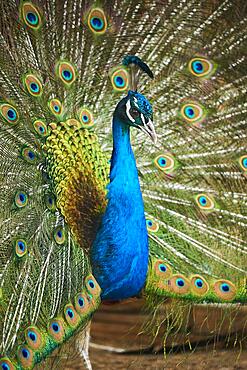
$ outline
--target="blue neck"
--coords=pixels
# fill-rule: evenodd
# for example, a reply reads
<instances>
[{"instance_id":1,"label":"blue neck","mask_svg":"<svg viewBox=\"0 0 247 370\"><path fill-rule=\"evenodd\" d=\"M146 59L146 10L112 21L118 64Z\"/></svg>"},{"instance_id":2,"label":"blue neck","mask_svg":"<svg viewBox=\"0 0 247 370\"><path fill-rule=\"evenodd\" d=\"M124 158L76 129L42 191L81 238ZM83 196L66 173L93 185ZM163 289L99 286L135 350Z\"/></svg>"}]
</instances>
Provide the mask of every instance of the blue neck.
<instances>
[{"instance_id":1,"label":"blue neck","mask_svg":"<svg viewBox=\"0 0 247 370\"><path fill-rule=\"evenodd\" d=\"M114 117L113 122L113 151L111 160L110 183L108 187L108 204L99 230L91 250L91 259L94 275L102 289L102 298L109 300L120 300L137 295L143 287L146 278L148 263L148 241L143 203L134 156L130 142L130 136L129 127L120 121L118 118Z\"/></svg>"}]
</instances>

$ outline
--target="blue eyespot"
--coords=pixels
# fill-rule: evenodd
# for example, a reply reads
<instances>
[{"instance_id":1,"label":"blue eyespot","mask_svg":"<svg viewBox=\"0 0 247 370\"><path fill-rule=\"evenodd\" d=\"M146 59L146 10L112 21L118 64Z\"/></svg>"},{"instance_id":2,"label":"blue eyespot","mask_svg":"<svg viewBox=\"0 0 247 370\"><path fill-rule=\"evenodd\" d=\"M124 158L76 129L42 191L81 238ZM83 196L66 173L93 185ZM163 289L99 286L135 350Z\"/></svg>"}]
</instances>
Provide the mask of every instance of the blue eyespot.
<instances>
[{"instance_id":1,"label":"blue eyespot","mask_svg":"<svg viewBox=\"0 0 247 370\"><path fill-rule=\"evenodd\" d=\"M35 93L39 92L39 88L38 84L37 84L33 82L30 84L30 87L31 91Z\"/></svg>"},{"instance_id":2,"label":"blue eyespot","mask_svg":"<svg viewBox=\"0 0 247 370\"><path fill-rule=\"evenodd\" d=\"M58 324L57 323L53 323L52 326L53 331L57 333L60 331L60 328Z\"/></svg>"},{"instance_id":3,"label":"blue eyespot","mask_svg":"<svg viewBox=\"0 0 247 370\"><path fill-rule=\"evenodd\" d=\"M6 363L2 363L1 367L2 369L3 370L10 370L9 364L8 366Z\"/></svg>"},{"instance_id":4,"label":"blue eyespot","mask_svg":"<svg viewBox=\"0 0 247 370\"><path fill-rule=\"evenodd\" d=\"M35 153L32 149L27 147L23 147L21 150L21 155L24 160L30 163L34 163L36 161L36 157L37 157Z\"/></svg>"},{"instance_id":5,"label":"blue eyespot","mask_svg":"<svg viewBox=\"0 0 247 370\"><path fill-rule=\"evenodd\" d=\"M38 341L37 340L37 336L36 333L35 333L32 331L28 331L28 337L34 342Z\"/></svg>"},{"instance_id":6,"label":"blue eyespot","mask_svg":"<svg viewBox=\"0 0 247 370\"><path fill-rule=\"evenodd\" d=\"M115 76L114 78L114 82L117 88L118 87L122 87L126 84L125 83L124 79L120 76Z\"/></svg>"},{"instance_id":7,"label":"blue eyespot","mask_svg":"<svg viewBox=\"0 0 247 370\"><path fill-rule=\"evenodd\" d=\"M63 70L62 73L63 78L67 81L70 81L71 80L73 76L71 72L68 70Z\"/></svg>"},{"instance_id":8,"label":"blue eyespot","mask_svg":"<svg viewBox=\"0 0 247 370\"><path fill-rule=\"evenodd\" d=\"M151 219L146 219L146 224L147 230L153 232L157 232L159 228L159 224Z\"/></svg>"},{"instance_id":9,"label":"blue eyespot","mask_svg":"<svg viewBox=\"0 0 247 370\"><path fill-rule=\"evenodd\" d=\"M200 279L196 279L195 282L196 287L198 288L202 288L204 284L204 282Z\"/></svg>"},{"instance_id":10,"label":"blue eyespot","mask_svg":"<svg viewBox=\"0 0 247 370\"><path fill-rule=\"evenodd\" d=\"M207 204L207 200L206 197L202 196L201 197L200 196L198 200L201 205L204 206Z\"/></svg>"},{"instance_id":11,"label":"blue eyespot","mask_svg":"<svg viewBox=\"0 0 247 370\"><path fill-rule=\"evenodd\" d=\"M64 243L65 243L66 239L66 235L64 229L63 229L60 227L58 228L54 231L54 235L55 241L58 242L56 243L60 245ZM55 207L55 206L56 205L52 206L48 203L48 209L50 206L50 208L52 212Z\"/></svg>"},{"instance_id":12,"label":"blue eyespot","mask_svg":"<svg viewBox=\"0 0 247 370\"><path fill-rule=\"evenodd\" d=\"M88 282L89 286L93 289L95 288L95 284L94 284L93 280L89 280Z\"/></svg>"},{"instance_id":13,"label":"blue eyespot","mask_svg":"<svg viewBox=\"0 0 247 370\"><path fill-rule=\"evenodd\" d=\"M78 303L80 307L83 307L84 305L84 300L81 296L78 300Z\"/></svg>"},{"instance_id":14,"label":"blue eyespot","mask_svg":"<svg viewBox=\"0 0 247 370\"><path fill-rule=\"evenodd\" d=\"M165 167L167 162L165 158L161 157L158 159L158 163L161 167Z\"/></svg>"},{"instance_id":15,"label":"blue eyespot","mask_svg":"<svg viewBox=\"0 0 247 370\"><path fill-rule=\"evenodd\" d=\"M21 352L23 357L27 359L30 357L30 352L27 350L29 349L23 348Z\"/></svg>"},{"instance_id":16,"label":"blue eyespot","mask_svg":"<svg viewBox=\"0 0 247 370\"><path fill-rule=\"evenodd\" d=\"M106 17L103 10L99 8L94 8L96 7L92 8L89 14L87 19L87 23L89 27L89 28L93 33L104 34L107 28L107 22Z\"/></svg>"},{"instance_id":17,"label":"blue eyespot","mask_svg":"<svg viewBox=\"0 0 247 370\"><path fill-rule=\"evenodd\" d=\"M15 242L15 252L18 257L23 257L27 252L27 245L25 241L26 240L21 239L17 239Z\"/></svg>"},{"instance_id":18,"label":"blue eyespot","mask_svg":"<svg viewBox=\"0 0 247 370\"><path fill-rule=\"evenodd\" d=\"M226 293L230 291L230 287L229 284L225 283L224 283L222 284L221 284L220 288L223 293Z\"/></svg>"},{"instance_id":19,"label":"blue eyespot","mask_svg":"<svg viewBox=\"0 0 247 370\"><path fill-rule=\"evenodd\" d=\"M195 113L193 108L189 106L185 108L185 112L184 110L186 116L190 119L194 118L195 117Z\"/></svg>"},{"instance_id":20,"label":"blue eyespot","mask_svg":"<svg viewBox=\"0 0 247 370\"><path fill-rule=\"evenodd\" d=\"M84 122L88 122L89 119L88 116L84 115L83 114L82 118Z\"/></svg>"},{"instance_id":21,"label":"blue eyespot","mask_svg":"<svg viewBox=\"0 0 247 370\"><path fill-rule=\"evenodd\" d=\"M17 207L21 208L26 206L28 202L28 199L27 194L23 193L25 192L19 191L21 192L17 192L15 196L15 203Z\"/></svg>"},{"instance_id":22,"label":"blue eyespot","mask_svg":"<svg viewBox=\"0 0 247 370\"><path fill-rule=\"evenodd\" d=\"M1 103L0 106L0 116L6 120L9 124L13 125L17 123L19 118L18 112L17 111L14 106L11 105L7 103Z\"/></svg>"},{"instance_id":23,"label":"blue eyespot","mask_svg":"<svg viewBox=\"0 0 247 370\"><path fill-rule=\"evenodd\" d=\"M24 243L25 242L20 241L16 244L18 244L18 247L22 252L25 251L26 247Z\"/></svg>"},{"instance_id":24,"label":"blue eyespot","mask_svg":"<svg viewBox=\"0 0 247 370\"><path fill-rule=\"evenodd\" d=\"M74 66L71 63L63 61L60 61L56 63L56 72L58 75L58 76L62 81L64 83L68 86L69 86L75 81L76 77L76 70ZM61 104L58 99L50 99L53 106L55 102L56 105L61 105Z\"/></svg>"},{"instance_id":25,"label":"blue eyespot","mask_svg":"<svg viewBox=\"0 0 247 370\"><path fill-rule=\"evenodd\" d=\"M10 108L7 112L8 119L12 121L14 121L17 117L17 115L15 111L13 111L15 110Z\"/></svg>"},{"instance_id":26,"label":"blue eyespot","mask_svg":"<svg viewBox=\"0 0 247 370\"><path fill-rule=\"evenodd\" d=\"M28 22L29 23L33 25L37 25L38 21L38 19L37 15L31 12L28 12L26 15L26 19Z\"/></svg>"},{"instance_id":27,"label":"blue eyespot","mask_svg":"<svg viewBox=\"0 0 247 370\"><path fill-rule=\"evenodd\" d=\"M199 61L196 60L192 62L192 68L195 73L200 74L204 72L204 68L202 63Z\"/></svg>"},{"instance_id":28,"label":"blue eyespot","mask_svg":"<svg viewBox=\"0 0 247 370\"><path fill-rule=\"evenodd\" d=\"M43 133L44 133L45 130L43 126L40 126L39 129L40 132Z\"/></svg>"},{"instance_id":29,"label":"blue eyespot","mask_svg":"<svg viewBox=\"0 0 247 370\"><path fill-rule=\"evenodd\" d=\"M28 156L32 161L35 157L35 156L34 152L30 151L28 151Z\"/></svg>"},{"instance_id":30,"label":"blue eyespot","mask_svg":"<svg viewBox=\"0 0 247 370\"><path fill-rule=\"evenodd\" d=\"M167 271L167 267L163 264L160 264L159 266L159 270L162 272L166 272Z\"/></svg>"},{"instance_id":31,"label":"blue eyespot","mask_svg":"<svg viewBox=\"0 0 247 370\"><path fill-rule=\"evenodd\" d=\"M93 17L90 21L92 28L98 31L102 30L104 26L104 22L98 17Z\"/></svg>"},{"instance_id":32,"label":"blue eyespot","mask_svg":"<svg viewBox=\"0 0 247 370\"><path fill-rule=\"evenodd\" d=\"M203 194L198 194L195 199L197 204L199 207L199 208L204 210L209 211L214 209L216 205L213 199L209 195Z\"/></svg>"},{"instance_id":33,"label":"blue eyespot","mask_svg":"<svg viewBox=\"0 0 247 370\"><path fill-rule=\"evenodd\" d=\"M185 283L183 279L179 278L177 279L176 280L176 284L179 288L184 287Z\"/></svg>"},{"instance_id":34,"label":"blue eyespot","mask_svg":"<svg viewBox=\"0 0 247 370\"><path fill-rule=\"evenodd\" d=\"M246 168L247 168L247 158L244 158L242 161L243 167Z\"/></svg>"},{"instance_id":35,"label":"blue eyespot","mask_svg":"<svg viewBox=\"0 0 247 370\"><path fill-rule=\"evenodd\" d=\"M51 194L46 194L45 197L45 202L48 209L53 212L56 210L56 204L54 196ZM59 238L56 234L55 237L56 238L60 239ZM60 231L62 232L62 230L57 230Z\"/></svg>"},{"instance_id":36,"label":"blue eyespot","mask_svg":"<svg viewBox=\"0 0 247 370\"><path fill-rule=\"evenodd\" d=\"M19 241L18 244L19 249L22 251L26 250L25 249L25 247L24 243Z\"/></svg>"},{"instance_id":37,"label":"blue eyespot","mask_svg":"<svg viewBox=\"0 0 247 370\"><path fill-rule=\"evenodd\" d=\"M66 312L68 316L72 319L73 319L74 315L74 313L69 307Z\"/></svg>"},{"instance_id":38,"label":"blue eyespot","mask_svg":"<svg viewBox=\"0 0 247 370\"><path fill-rule=\"evenodd\" d=\"M59 112L59 106L58 105L54 105L54 110L57 112Z\"/></svg>"}]
</instances>

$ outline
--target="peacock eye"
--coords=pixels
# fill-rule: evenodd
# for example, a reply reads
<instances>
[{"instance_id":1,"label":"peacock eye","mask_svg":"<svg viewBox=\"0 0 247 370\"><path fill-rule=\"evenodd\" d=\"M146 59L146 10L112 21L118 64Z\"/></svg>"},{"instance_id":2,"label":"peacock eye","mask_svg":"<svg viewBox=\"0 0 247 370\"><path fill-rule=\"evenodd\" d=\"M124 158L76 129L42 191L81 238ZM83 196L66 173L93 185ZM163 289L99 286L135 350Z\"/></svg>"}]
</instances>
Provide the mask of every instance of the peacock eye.
<instances>
[{"instance_id":1,"label":"peacock eye","mask_svg":"<svg viewBox=\"0 0 247 370\"><path fill-rule=\"evenodd\" d=\"M42 23L42 17L40 12L38 8L29 2L26 2L22 4L21 8L21 12L23 20L26 25L27 26L35 31L39 29L41 27Z\"/></svg>"},{"instance_id":2,"label":"peacock eye","mask_svg":"<svg viewBox=\"0 0 247 370\"><path fill-rule=\"evenodd\" d=\"M107 20L105 14L103 10L99 8L92 8L88 16L87 23L89 28L93 33L98 35L103 34L106 32L107 28Z\"/></svg>"},{"instance_id":3,"label":"peacock eye","mask_svg":"<svg viewBox=\"0 0 247 370\"><path fill-rule=\"evenodd\" d=\"M133 118L135 118L139 116L140 114L138 110L134 108L131 109L131 114Z\"/></svg>"}]
</instances>

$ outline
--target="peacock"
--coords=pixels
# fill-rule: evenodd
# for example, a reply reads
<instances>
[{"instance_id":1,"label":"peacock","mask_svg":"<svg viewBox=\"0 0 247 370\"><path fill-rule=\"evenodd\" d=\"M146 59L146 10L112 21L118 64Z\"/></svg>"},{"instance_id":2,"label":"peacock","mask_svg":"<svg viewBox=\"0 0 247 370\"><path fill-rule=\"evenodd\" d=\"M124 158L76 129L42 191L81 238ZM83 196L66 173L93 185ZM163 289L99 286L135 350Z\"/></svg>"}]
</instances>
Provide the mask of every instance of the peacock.
<instances>
[{"instance_id":1,"label":"peacock","mask_svg":"<svg viewBox=\"0 0 247 370\"><path fill-rule=\"evenodd\" d=\"M80 351L87 367L91 368L88 351L90 321L101 302L111 303L134 297L144 297L154 309L168 297L179 304L214 303L229 305L246 303L247 202L246 87L246 55L247 5L244 0L122 0L0 0L0 181L1 185L0 202L0 322L0 366L2 370L31 369L69 339L80 334Z\"/></svg>"}]
</instances>

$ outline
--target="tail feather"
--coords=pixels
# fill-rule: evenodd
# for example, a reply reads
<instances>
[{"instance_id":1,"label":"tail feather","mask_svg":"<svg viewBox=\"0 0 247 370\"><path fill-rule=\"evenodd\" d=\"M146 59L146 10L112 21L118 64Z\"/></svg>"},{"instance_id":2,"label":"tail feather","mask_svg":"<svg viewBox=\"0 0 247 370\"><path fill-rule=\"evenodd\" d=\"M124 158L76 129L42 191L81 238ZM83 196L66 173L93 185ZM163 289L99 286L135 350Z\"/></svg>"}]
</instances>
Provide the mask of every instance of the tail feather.
<instances>
[{"instance_id":1,"label":"tail feather","mask_svg":"<svg viewBox=\"0 0 247 370\"><path fill-rule=\"evenodd\" d=\"M246 41L246 5L244 1L153 1L143 2L114 0L93 4L89 1L11 1L0 4L0 173L1 237L0 268L1 300L0 315L3 322L1 352L8 354L16 366L33 366L87 322L98 305L99 290L93 295L85 277L91 273L87 255L80 247L93 237L88 230L97 228L98 217L104 208L105 187L109 168L107 162L112 148L110 122L113 110L120 96L128 89L129 80L127 68L119 64L125 55L136 55L146 61L155 75L153 81L143 75L139 92L147 92L154 107L154 119L159 140L153 147L145 143L141 132L133 132L132 135L143 194L150 240L150 269L146 287L147 298L166 297L184 298L190 302L246 302L246 179L246 58L244 53ZM43 338L38 349L31 346L26 334L32 325L32 331ZM76 308L75 322L71 321L66 312L72 303ZM101 21L101 30L95 29L91 20L94 13ZM23 358L26 349L34 360L27 364ZM24 6L32 6L33 15L29 21ZM121 76L124 86L117 86L113 76ZM86 194L78 191L78 183L85 184ZM70 207L77 198L83 199L80 206ZM85 298L85 313L78 302ZM67 65L69 72L62 76L63 65ZM78 235L78 222L84 233ZM85 131L87 119L91 125ZM61 330L60 334L54 332L57 327ZM31 91L31 82L37 86ZM95 132L102 147L101 151Z\"/></svg>"}]
</instances>

